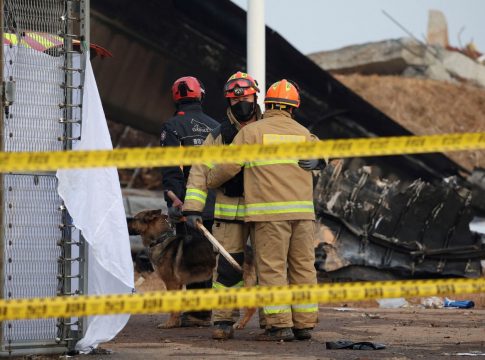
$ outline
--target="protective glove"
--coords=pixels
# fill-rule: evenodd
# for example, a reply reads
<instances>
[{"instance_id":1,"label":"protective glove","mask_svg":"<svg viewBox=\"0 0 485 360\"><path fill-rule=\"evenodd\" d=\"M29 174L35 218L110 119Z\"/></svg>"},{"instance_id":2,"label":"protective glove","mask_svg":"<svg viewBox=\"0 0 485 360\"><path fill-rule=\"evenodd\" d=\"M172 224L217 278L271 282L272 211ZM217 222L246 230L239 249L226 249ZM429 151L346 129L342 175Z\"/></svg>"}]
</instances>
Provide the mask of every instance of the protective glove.
<instances>
[{"instance_id":1,"label":"protective glove","mask_svg":"<svg viewBox=\"0 0 485 360\"><path fill-rule=\"evenodd\" d=\"M244 192L244 172L242 169L236 176L232 178L222 185L223 192L225 196L232 197L239 197L243 196Z\"/></svg>"},{"instance_id":2,"label":"protective glove","mask_svg":"<svg viewBox=\"0 0 485 360\"><path fill-rule=\"evenodd\" d=\"M186 216L186 224L190 227L194 229L197 229L197 222L203 223L201 222L203 221L201 215L197 214L189 214L187 215Z\"/></svg>"},{"instance_id":3,"label":"protective glove","mask_svg":"<svg viewBox=\"0 0 485 360\"><path fill-rule=\"evenodd\" d=\"M168 216L171 222L178 223L182 220L181 219L183 216L182 210L180 208L171 206L173 207L171 207L168 208Z\"/></svg>"},{"instance_id":4,"label":"protective glove","mask_svg":"<svg viewBox=\"0 0 485 360\"><path fill-rule=\"evenodd\" d=\"M298 165L303 169L308 171L315 170L320 170L324 168L326 164L324 160L320 159L307 159L303 160L298 160Z\"/></svg>"}]
</instances>

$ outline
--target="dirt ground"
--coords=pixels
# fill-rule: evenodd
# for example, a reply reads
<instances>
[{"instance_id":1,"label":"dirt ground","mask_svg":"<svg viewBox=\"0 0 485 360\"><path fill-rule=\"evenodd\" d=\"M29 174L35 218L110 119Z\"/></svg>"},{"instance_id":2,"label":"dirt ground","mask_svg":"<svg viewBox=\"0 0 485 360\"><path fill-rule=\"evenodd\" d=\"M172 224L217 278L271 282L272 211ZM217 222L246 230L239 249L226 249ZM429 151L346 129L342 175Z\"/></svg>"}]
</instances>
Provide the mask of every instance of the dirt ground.
<instances>
[{"instance_id":1,"label":"dirt ground","mask_svg":"<svg viewBox=\"0 0 485 360\"><path fill-rule=\"evenodd\" d=\"M164 322L169 314L137 315L131 316L127 326L111 341L100 346L99 350L110 352L106 354L89 355L87 359L100 360L134 360L167 358L176 359L244 359L248 358L267 359L388 359L393 360L416 359L462 359L465 354L485 356L485 293L452 297L457 300L473 300L476 305L473 309L426 309L421 304L423 299L417 298L406 299L410 305L406 308L394 309L381 309L376 301L338 303L321 305L319 309L319 322L313 333L313 340L307 341L279 342L275 343L254 341L254 337L261 332L256 314L245 329L236 331L235 339L227 341L216 341L211 339L211 328L201 328L158 329L157 325ZM386 349L373 351L367 350L326 350L325 342L338 340L367 341L386 345ZM135 277L138 281L137 292L161 290L165 287L155 273L144 273L145 280L140 282L140 274L136 273ZM40 360L67 359L65 355L27 357L21 358ZM81 355L68 358L81 359Z\"/></svg>"},{"instance_id":2,"label":"dirt ground","mask_svg":"<svg viewBox=\"0 0 485 360\"><path fill-rule=\"evenodd\" d=\"M210 328L185 328L165 330L157 329L157 325L165 320L166 315L145 315L133 316L124 330L111 342L103 345L104 349L112 350L112 355L92 355L90 359L152 359L168 357L175 359L195 358L200 359L228 358L239 359L251 357L261 359L279 358L284 359L414 359L462 358L454 354L462 353L485 352L485 310L418 309L336 308L320 307L320 322L315 330L311 341L296 341L289 343L275 343L257 342L251 339L260 331L256 317L252 320L246 329L236 332L235 339L227 341L215 341L210 338ZM385 344L387 349L375 351L351 350L326 350L325 341L335 341L340 339L346 339L354 341L369 341Z\"/></svg>"},{"instance_id":3,"label":"dirt ground","mask_svg":"<svg viewBox=\"0 0 485 360\"><path fill-rule=\"evenodd\" d=\"M296 341L289 343L275 343L257 342L252 339L260 332L256 315L251 321L246 329L237 331L235 339L228 341L215 341L210 338L211 330L206 328L157 329L157 325L167 319L167 314L143 315L132 316L127 326L113 341L102 345L102 349L108 349L113 352L109 355L91 355L90 359L152 359L168 357L175 359L195 358L200 359L228 358L237 359L252 357L260 359L278 358L283 359L412 359L462 358L452 354L480 352L485 353L485 294L457 296L456 299L473 299L477 307L469 310L447 309L425 309L420 305L422 298L407 299L411 307L399 309L380 309L376 301L330 304L320 307L319 317L320 321L314 332L312 340L308 342ZM368 341L385 344L387 348L379 351L329 350L325 349L325 342L341 340ZM162 289L164 284L153 274L144 274L146 280L136 289L140 292Z\"/></svg>"}]
</instances>

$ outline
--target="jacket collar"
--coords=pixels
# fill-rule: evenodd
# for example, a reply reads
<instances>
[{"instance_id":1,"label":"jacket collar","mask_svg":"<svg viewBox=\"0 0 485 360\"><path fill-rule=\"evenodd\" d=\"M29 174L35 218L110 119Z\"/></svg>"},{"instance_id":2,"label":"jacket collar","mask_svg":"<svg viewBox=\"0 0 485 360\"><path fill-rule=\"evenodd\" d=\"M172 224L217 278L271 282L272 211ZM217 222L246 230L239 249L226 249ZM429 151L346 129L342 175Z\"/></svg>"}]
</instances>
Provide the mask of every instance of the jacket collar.
<instances>
[{"instance_id":1,"label":"jacket collar","mask_svg":"<svg viewBox=\"0 0 485 360\"><path fill-rule=\"evenodd\" d=\"M192 102L183 102L178 104L177 107L177 112L200 111L201 113L202 109L202 106L200 102L194 101L190 101Z\"/></svg>"},{"instance_id":2,"label":"jacket collar","mask_svg":"<svg viewBox=\"0 0 485 360\"><path fill-rule=\"evenodd\" d=\"M270 109L266 110L263 116L264 119L271 117L286 117L290 119L293 119L291 114L288 112L284 110L274 109Z\"/></svg>"}]
</instances>

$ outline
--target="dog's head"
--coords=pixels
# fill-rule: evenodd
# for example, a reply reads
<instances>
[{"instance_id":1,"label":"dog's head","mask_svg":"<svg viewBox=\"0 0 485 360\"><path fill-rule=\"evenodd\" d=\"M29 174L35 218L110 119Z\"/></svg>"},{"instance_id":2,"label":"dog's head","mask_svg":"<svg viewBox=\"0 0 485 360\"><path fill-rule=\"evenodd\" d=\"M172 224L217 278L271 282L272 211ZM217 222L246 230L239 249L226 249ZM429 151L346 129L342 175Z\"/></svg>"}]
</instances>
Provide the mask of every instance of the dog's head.
<instances>
[{"instance_id":1,"label":"dog's head","mask_svg":"<svg viewBox=\"0 0 485 360\"><path fill-rule=\"evenodd\" d=\"M146 210L136 214L133 218L128 218L127 221L129 233L131 235L140 235L145 246L149 246L151 242L161 237L165 233L171 230L167 215L163 214L161 210L157 209L158 210Z\"/></svg>"}]
</instances>

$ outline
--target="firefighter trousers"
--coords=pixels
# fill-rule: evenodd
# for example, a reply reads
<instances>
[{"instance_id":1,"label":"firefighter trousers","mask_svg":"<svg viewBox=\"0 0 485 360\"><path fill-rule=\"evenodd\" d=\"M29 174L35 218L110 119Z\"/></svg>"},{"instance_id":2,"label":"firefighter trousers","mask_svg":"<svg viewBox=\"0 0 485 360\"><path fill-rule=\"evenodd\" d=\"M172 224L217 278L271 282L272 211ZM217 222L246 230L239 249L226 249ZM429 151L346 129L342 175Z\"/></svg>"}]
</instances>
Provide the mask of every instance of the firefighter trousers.
<instances>
[{"instance_id":1,"label":"firefighter trousers","mask_svg":"<svg viewBox=\"0 0 485 360\"><path fill-rule=\"evenodd\" d=\"M252 276L247 276L246 272L255 270L249 269L244 264L244 256L253 256L253 251L245 251L250 234L250 228L249 224L238 222L220 222L216 220L213 227L213 235L241 266L245 272L245 279L243 279L243 275L236 271L222 255L218 254L217 263L213 277L213 288L235 288L252 285L255 286L256 281ZM240 316L239 308L232 310L213 310L213 316L212 318L214 323L227 322L236 323ZM265 326L263 311L259 308L259 320L260 326ZM244 280L248 280L255 284L244 284ZM254 261L249 261L250 266L254 266Z\"/></svg>"},{"instance_id":2,"label":"firefighter trousers","mask_svg":"<svg viewBox=\"0 0 485 360\"><path fill-rule=\"evenodd\" d=\"M249 225L241 222L220 222L216 220L213 226L213 235L242 267L244 259L244 248L250 235ZM217 264L213 277L213 288L234 288L243 286L243 276L233 268L223 256L218 255ZM239 317L239 310L213 310L213 322L236 322Z\"/></svg>"},{"instance_id":3,"label":"firefighter trousers","mask_svg":"<svg viewBox=\"0 0 485 360\"><path fill-rule=\"evenodd\" d=\"M288 220L284 221L260 222L252 222L250 230L254 238L256 266L259 285L265 286L296 284L316 284L317 280L314 264L315 258L314 248L315 226L313 220ZM267 328L273 327L278 328L293 327L299 329L312 328L317 324L318 304L298 304L296 305L270 305L263 308Z\"/></svg>"}]
</instances>

